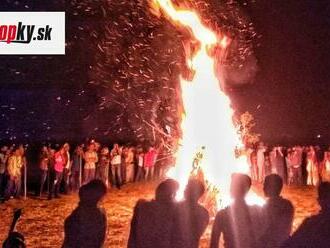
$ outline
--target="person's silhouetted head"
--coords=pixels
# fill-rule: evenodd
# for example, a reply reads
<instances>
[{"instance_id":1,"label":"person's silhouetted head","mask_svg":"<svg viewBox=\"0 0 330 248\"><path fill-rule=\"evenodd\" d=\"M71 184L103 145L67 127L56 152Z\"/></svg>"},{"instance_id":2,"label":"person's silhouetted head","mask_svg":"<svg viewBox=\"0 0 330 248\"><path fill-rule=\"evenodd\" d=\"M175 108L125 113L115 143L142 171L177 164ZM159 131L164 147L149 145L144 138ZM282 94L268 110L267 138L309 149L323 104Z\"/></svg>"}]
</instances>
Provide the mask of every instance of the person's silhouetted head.
<instances>
[{"instance_id":1,"label":"person's silhouetted head","mask_svg":"<svg viewBox=\"0 0 330 248\"><path fill-rule=\"evenodd\" d=\"M178 191L179 186L178 182L172 179L166 179L166 180L160 183L156 189L156 197L155 195L156 201L163 202L169 202L173 201L176 195L177 189Z\"/></svg>"},{"instance_id":2,"label":"person's silhouetted head","mask_svg":"<svg viewBox=\"0 0 330 248\"><path fill-rule=\"evenodd\" d=\"M99 201L104 197L107 191L107 188L103 181L95 179L91 181L85 185L81 187L79 191L80 205L87 205L92 206L90 205L96 206Z\"/></svg>"},{"instance_id":3,"label":"person's silhouetted head","mask_svg":"<svg viewBox=\"0 0 330 248\"><path fill-rule=\"evenodd\" d=\"M185 189L185 199L190 202L197 202L204 193L205 191L205 187L203 183L199 180L195 179L190 179Z\"/></svg>"},{"instance_id":4,"label":"person's silhouetted head","mask_svg":"<svg viewBox=\"0 0 330 248\"><path fill-rule=\"evenodd\" d=\"M231 196L236 200L240 200L244 199L249 190L251 186L251 178L247 175L239 173L234 173L233 175L232 173L231 184L231 189L230 187Z\"/></svg>"},{"instance_id":5,"label":"person's silhouetted head","mask_svg":"<svg viewBox=\"0 0 330 248\"><path fill-rule=\"evenodd\" d=\"M270 197L275 197L279 196L282 190L283 186L283 181L281 177L279 175L275 174L271 174L271 175L266 176L263 188L265 196Z\"/></svg>"},{"instance_id":6,"label":"person's silhouetted head","mask_svg":"<svg viewBox=\"0 0 330 248\"><path fill-rule=\"evenodd\" d=\"M322 210L330 211L330 183L328 182L323 182L319 185L318 190L318 201L320 205Z\"/></svg>"}]
</instances>

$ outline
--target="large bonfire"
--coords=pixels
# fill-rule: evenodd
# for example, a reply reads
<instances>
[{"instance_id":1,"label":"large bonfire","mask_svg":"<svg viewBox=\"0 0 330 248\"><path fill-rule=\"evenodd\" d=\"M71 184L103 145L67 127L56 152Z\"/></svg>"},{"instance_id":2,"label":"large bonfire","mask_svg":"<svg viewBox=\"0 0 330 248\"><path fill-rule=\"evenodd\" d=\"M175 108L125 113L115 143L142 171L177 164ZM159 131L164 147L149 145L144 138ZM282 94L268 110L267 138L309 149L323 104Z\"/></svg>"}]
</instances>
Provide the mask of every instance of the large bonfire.
<instances>
[{"instance_id":1,"label":"large bonfire","mask_svg":"<svg viewBox=\"0 0 330 248\"><path fill-rule=\"evenodd\" d=\"M174 6L171 0L154 0L152 6L153 10L157 13L163 12L171 22L178 26L182 26L186 28L191 32L192 38L192 43L198 43L196 51L189 53L186 58L188 66L192 72L192 79L188 81L180 77L183 106L184 110L181 123L182 135L176 157L176 166L169 171L168 176L174 178L180 182L180 191L181 195L189 177L194 176L202 177L206 182L209 188L209 192L217 196L216 202L222 204L219 207L227 204L229 200L229 186L232 172L237 172L248 173L249 168L245 155L237 156L237 150L243 147L240 137L233 123L233 113L230 100L221 87L221 83L215 73L216 62L216 58L219 59L219 55L223 54L230 41L224 34L216 33L204 25L197 13ZM194 49L187 47L190 51Z\"/></svg>"}]
</instances>

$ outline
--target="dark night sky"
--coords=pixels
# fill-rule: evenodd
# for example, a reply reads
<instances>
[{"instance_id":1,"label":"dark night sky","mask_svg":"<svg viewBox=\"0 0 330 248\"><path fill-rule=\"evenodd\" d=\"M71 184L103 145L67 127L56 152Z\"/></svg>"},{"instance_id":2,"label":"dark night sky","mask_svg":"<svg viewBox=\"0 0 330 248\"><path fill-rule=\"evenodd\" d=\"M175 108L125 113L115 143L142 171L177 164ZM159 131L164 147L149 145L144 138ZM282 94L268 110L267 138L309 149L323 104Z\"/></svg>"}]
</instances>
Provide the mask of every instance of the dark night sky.
<instances>
[{"instance_id":1,"label":"dark night sky","mask_svg":"<svg viewBox=\"0 0 330 248\"><path fill-rule=\"evenodd\" d=\"M260 70L253 86L248 89L245 94L249 94L253 101L245 99L248 106L258 104L262 105L258 111L250 110L255 114L260 132L271 138L282 138L302 140L311 140L319 134L324 136L324 141L328 142L330 138L330 105L328 99L330 93L329 82L330 84L329 70L330 28L329 1L317 1L305 0L303 1L260 1L251 12L252 17L258 32L263 35L260 48L256 49L256 55L259 62Z\"/></svg>"},{"instance_id":2,"label":"dark night sky","mask_svg":"<svg viewBox=\"0 0 330 248\"><path fill-rule=\"evenodd\" d=\"M230 93L234 107L240 111L250 111L256 118L256 131L261 133L265 141L270 143L283 142L312 142L329 143L330 137L330 106L328 98L330 94L329 58L330 44L330 4L325 0L275 1L257 0L244 6L244 11L251 19L260 38L254 43L261 44L253 49L258 62L258 72L251 83L238 87L234 87ZM32 141L66 137L70 139L89 135L99 136L103 135L98 126L85 127L84 122L97 103L95 89L88 84L89 80L87 72L93 53L83 50L86 42L68 47L66 56L0 56L0 139L5 140L10 138L25 139ZM0 10L26 10L28 5L28 10L64 10L64 2L58 1L48 5L42 1L19 1L18 5L9 0L2 5ZM77 27L79 23L95 21L95 19L83 18L71 17L67 23L68 40L73 40L85 35L83 30L69 31ZM322 135L322 139L315 139L318 134ZM71 67L66 66L69 59Z\"/></svg>"}]
</instances>

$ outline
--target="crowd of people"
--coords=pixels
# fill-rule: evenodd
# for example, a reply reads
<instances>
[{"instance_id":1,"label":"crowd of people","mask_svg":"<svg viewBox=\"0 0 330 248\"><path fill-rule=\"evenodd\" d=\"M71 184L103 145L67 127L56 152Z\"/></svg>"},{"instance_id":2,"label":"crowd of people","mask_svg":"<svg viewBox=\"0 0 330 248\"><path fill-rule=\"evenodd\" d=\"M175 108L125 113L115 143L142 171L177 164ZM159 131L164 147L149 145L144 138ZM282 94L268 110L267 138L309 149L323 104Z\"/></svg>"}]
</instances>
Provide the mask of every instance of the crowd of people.
<instances>
[{"instance_id":1,"label":"crowd of people","mask_svg":"<svg viewBox=\"0 0 330 248\"><path fill-rule=\"evenodd\" d=\"M329 247L330 241L330 182L321 182L318 187L318 200L320 207L320 212L316 215L306 218L297 230L291 235L294 213L294 208L291 202L281 196L283 181L279 175L273 174L266 176L263 185L264 193L267 200L265 206L248 205L245 200L251 186L252 180L247 174L233 173L231 180L230 192L233 202L228 206L218 212L212 225L212 230L209 247L216 248L223 242L223 247L234 248L294 248L298 247L321 248ZM139 199L134 208L127 247L132 248L198 248L200 239L209 223L210 219L208 210L201 205L199 201L205 192L205 183L195 178L191 178L187 183L182 201L177 201L176 196L179 186L178 182L172 179L167 179L159 184L156 190L154 200ZM62 247L67 248L77 247L84 248L103 248L107 233L107 219L106 210L99 205L106 194L108 188L101 179L93 179L79 189L79 204L67 218L64 223L64 229L65 235ZM24 236L17 232L10 232L8 237L5 241L3 247L8 248L25 248Z\"/></svg>"},{"instance_id":2,"label":"crowd of people","mask_svg":"<svg viewBox=\"0 0 330 248\"><path fill-rule=\"evenodd\" d=\"M233 202L227 207L218 212L213 223L209 248L218 248L223 239L223 247L234 248L294 248L298 247L321 248L329 247L330 241L330 182L321 182L318 187L318 201L321 209L319 214L307 218L295 232L291 235L294 213L294 208L291 202L281 196L283 181L279 175L271 174L265 177L263 187L265 196L267 200L265 206L248 205L245 200L251 186L252 180L248 175L236 173L232 175L230 191ZM200 239L208 225L210 220L208 210L201 205L199 201L205 192L205 186L203 182L195 178L191 178L187 183L184 193L184 199L180 201L175 200L179 186L178 182L172 179L168 179L160 183L156 189L154 200L137 200L133 213L127 247L132 248L198 248ZM98 207L98 203L106 193L106 187L101 180L94 180L82 187L79 193L80 199L79 205L65 221L65 237L62 248L77 247L102 247L106 238L107 226L106 210Z\"/></svg>"},{"instance_id":3,"label":"crowd of people","mask_svg":"<svg viewBox=\"0 0 330 248\"><path fill-rule=\"evenodd\" d=\"M56 150L50 147L44 146L41 149L38 160L39 173L39 195L41 198L46 189L48 195L48 199L58 198L61 193L67 194L71 191L76 191L83 185L94 179L99 179L103 181L107 187L115 187L120 188L123 184L143 180L151 180L157 177L163 177L164 173L163 164L159 163L155 166L158 155L158 149L152 146L145 148L141 146L136 147L130 146L121 146L115 143L110 151L108 146L101 147L100 143L92 141L85 145L77 145L71 154L70 144L65 143ZM26 167L25 148L22 146L17 147L19 148L3 146L0 153L0 195L5 201L13 197L20 198L22 191L22 186L23 172Z\"/></svg>"},{"instance_id":4,"label":"crowd of people","mask_svg":"<svg viewBox=\"0 0 330 248\"><path fill-rule=\"evenodd\" d=\"M262 143L255 150L247 151L251 170L251 176L237 173L233 174L230 191L233 200L232 204L218 212L214 218L210 243L210 248L217 248L222 239L225 247L243 248L302 247L328 247L330 240L329 232L330 228L330 184L328 175L330 164L329 151L325 151L322 157L320 150L314 147L303 148L298 146L287 149L275 147L269 151ZM147 148L113 145L112 150L92 140L86 146L78 145L71 155L69 143L65 143L56 150L46 146L42 147L39 156L40 187L38 192L41 197L45 190L45 183L48 182L48 199L70 191L79 191L80 204L65 221L65 239L62 247L102 247L106 239L107 221L105 209L100 208L98 204L106 194L108 187L120 188L125 183L136 181L153 179L157 168L157 176L163 177L164 168L156 167L159 149L151 146ZM183 201L178 202L175 197L180 184L172 179L167 179L158 185L154 200L139 200L134 208L127 248L197 248L201 237L210 221L210 211L199 203L207 188L204 181L193 177L187 182ZM26 153L23 146L9 147L3 146L0 155L0 176L1 194L7 199L20 196L22 176L27 167ZM318 187L318 200L321 210L319 214L306 219L296 232L291 235L294 213L294 207L290 201L281 197L282 186L286 182L290 185L314 185ZM247 205L245 198L254 179L263 184L264 193L267 200L263 207ZM304 183L304 172L307 176Z\"/></svg>"},{"instance_id":5,"label":"crowd of people","mask_svg":"<svg viewBox=\"0 0 330 248\"><path fill-rule=\"evenodd\" d=\"M322 181L330 181L330 149L324 151L318 146L307 146L309 147L296 146L288 148L277 146L269 148L261 143L257 147L256 149L247 149L248 160L251 169L250 174L253 180L263 182L266 176L270 174L278 174L282 179L285 184L292 185L312 185L317 186Z\"/></svg>"},{"instance_id":6,"label":"crowd of people","mask_svg":"<svg viewBox=\"0 0 330 248\"><path fill-rule=\"evenodd\" d=\"M157 161L159 149L153 146L145 147L121 146L115 143L111 149L93 140L84 145L79 145L71 150L69 144L65 143L56 150L49 146L45 146L41 148L38 159L39 186L38 193L40 197L47 191L49 200L63 193L67 194L71 191L76 191L83 185L94 179L101 179L107 187L115 187L119 188L126 183L157 178L163 178L168 165ZM245 150L250 168L250 175L253 181L263 182L266 176L270 174L278 174L286 185L312 185L316 186L322 181L330 181L330 150L323 151L317 146L302 147L298 146L287 148L277 146L269 148L261 143L254 149ZM20 198L22 191L22 181L26 168L27 160L25 154L25 149L22 145L17 147L13 146L9 147L3 146L0 151L0 198L7 200L13 197Z\"/></svg>"}]
</instances>

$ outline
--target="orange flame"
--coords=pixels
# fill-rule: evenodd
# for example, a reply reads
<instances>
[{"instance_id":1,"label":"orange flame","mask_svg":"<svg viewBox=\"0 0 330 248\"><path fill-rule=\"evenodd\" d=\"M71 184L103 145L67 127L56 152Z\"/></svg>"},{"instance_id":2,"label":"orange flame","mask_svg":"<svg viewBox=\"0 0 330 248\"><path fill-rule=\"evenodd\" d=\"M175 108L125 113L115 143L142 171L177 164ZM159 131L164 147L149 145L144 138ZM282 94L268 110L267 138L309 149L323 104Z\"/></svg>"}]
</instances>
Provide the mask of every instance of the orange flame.
<instances>
[{"instance_id":1,"label":"orange flame","mask_svg":"<svg viewBox=\"0 0 330 248\"><path fill-rule=\"evenodd\" d=\"M241 157L237 159L235 155L235 148L243 146L232 120L233 114L230 100L221 89L218 78L215 73L215 61L210 52L211 47L218 46L224 49L228 46L229 40L227 37L216 33L202 24L201 20L195 12L179 9L172 4L171 0L154 0L153 9L157 11L161 8L176 25L182 25L189 29L196 40L200 41L200 48L191 59L187 59L188 64L194 72L194 76L191 82L180 78L184 111L181 126L183 133L176 156L176 166L169 171L168 176L174 178L179 181L181 190L180 191L181 195L191 173L193 163L197 151L202 147L206 147L203 151L203 158L200 165L207 180L218 188L228 196L231 174L234 172L239 172L248 173L249 169L246 157Z\"/></svg>"}]
</instances>

